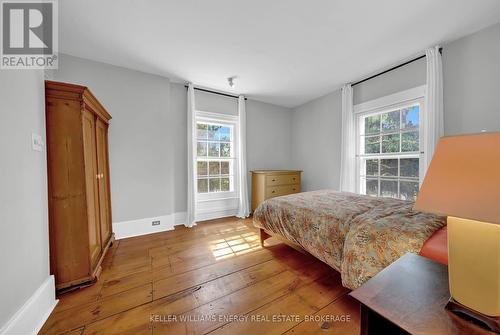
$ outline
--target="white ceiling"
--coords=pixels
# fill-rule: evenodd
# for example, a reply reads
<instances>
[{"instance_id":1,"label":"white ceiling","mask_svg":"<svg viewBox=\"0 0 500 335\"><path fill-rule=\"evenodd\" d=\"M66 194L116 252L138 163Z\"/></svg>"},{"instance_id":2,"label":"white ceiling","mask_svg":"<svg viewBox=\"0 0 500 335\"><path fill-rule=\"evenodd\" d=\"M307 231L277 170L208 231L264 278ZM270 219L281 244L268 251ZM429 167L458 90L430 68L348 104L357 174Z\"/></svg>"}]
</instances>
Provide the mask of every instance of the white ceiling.
<instances>
[{"instance_id":1,"label":"white ceiling","mask_svg":"<svg viewBox=\"0 0 500 335\"><path fill-rule=\"evenodd\" d=\"M59 2L60 22L60 52L165 76L175 81L189 81L197 85L246 95L254 99L289 107L293 107L330 92L346 82L351 82L421 53L427 47L455 39L500 21L500 0L244 0L120 0L63 0ZM233 90L228 87L226 77L238 75L237 87Z\"/></svg>"}]
</instances>

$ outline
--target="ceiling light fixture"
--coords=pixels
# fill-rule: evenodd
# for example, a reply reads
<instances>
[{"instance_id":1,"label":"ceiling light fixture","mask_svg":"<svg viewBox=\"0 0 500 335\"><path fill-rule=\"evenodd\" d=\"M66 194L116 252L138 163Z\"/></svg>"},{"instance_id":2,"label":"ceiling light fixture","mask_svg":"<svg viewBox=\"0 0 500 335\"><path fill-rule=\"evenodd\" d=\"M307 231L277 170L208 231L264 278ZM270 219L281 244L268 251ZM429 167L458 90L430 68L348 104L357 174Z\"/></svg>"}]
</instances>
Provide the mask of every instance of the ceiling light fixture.
<instances>
[{"instance_id":1,"label":"ceiling light fixture","mask_svg":"<svg viewBox=\"0 0 500 335\"><path fill-rule=\"evenodd\" d=\"M237 77L236 76L232 76L232 77L227 78L228 84L231 88L234 88L236 84L235 82Z\"/></svg>"}]
</instances>

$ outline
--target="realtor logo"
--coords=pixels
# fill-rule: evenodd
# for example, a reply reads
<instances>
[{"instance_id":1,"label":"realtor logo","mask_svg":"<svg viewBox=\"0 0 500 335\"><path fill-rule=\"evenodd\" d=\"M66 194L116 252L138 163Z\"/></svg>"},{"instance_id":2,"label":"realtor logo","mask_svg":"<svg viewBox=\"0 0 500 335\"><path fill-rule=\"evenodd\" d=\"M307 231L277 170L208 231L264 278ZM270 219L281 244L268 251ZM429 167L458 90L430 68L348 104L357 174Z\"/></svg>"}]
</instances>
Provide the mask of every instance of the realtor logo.
<instances>
[{"instance_id":1,"label":"realtor logo","mask_svg":"<svg viewBox=\"0 0 500 335\"><path fill-rule=\"evenodd\" d=\"M2 39L1 44L1 59L0 68L5 69L57 69L57 3L53 0L33 2L24 2L3 0L1 3L2 30L1 35Z\"/></svg>"}]
</instances>

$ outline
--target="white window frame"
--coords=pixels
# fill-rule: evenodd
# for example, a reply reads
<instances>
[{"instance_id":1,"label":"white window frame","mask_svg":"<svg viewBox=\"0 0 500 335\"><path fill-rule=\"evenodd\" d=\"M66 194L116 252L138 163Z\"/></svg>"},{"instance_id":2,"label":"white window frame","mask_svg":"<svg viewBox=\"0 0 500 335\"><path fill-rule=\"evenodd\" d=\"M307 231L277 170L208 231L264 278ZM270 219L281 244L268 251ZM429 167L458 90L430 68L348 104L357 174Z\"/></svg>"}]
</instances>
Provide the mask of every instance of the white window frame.
<instances>
[{"instance_id":1,"label":"white window frame","mask_svg":"<svg viewBox=\"0 0 500 335\"><path fill-rule=\"evenodd\" d=\"M196 186L197 198L197 202L203 202L221 200L238 199L239 190L238 177L238 164L239 154L238 150L239 146L238 140L239 130L239 121L238 116L219 113L200 111L196 111L196 123L201 122L225 124L230 124L233 128L233 133L232 150L234 157L230 157L233 159L233 189L232 191L205 193L198 193ZM194 139L197 143L197 132L194 136ZM197 151L196 153L196 161L198 161ZM195 169L197 170L197 165L196 163ZM197 178L195 182L197 186ZM197 177L197 171L196 172Z\"/></svg>"},{"instance_id":2,"label":"white window frame","mask_svg":"<svg viewBox=\"0 0 500 335\"><path fill-rule=\"evenodd\" d=\"M371 157L379 159L392 158L419 158L419 187L421 186L425 172L424 139L426 135L425 126L426 108L425 103L426 85L422 85L408 90L403 91L370 101L353 106L355 119L356 135L356 191L361 194L365 193L364 186L361 182L361 164L362 160ZM396 109L400 109L416 103L419 104L419 152L406 153L366 154L361 155L361 136L363 124L360 121L367 115L374 115L386 113ZM404 178L397 177L398 183L398 194L399 192L399 180ZM380 182L379 183L379 195L380 193ZM377 179L380 181L380 175Z\"/></svg>"}]
</instances>

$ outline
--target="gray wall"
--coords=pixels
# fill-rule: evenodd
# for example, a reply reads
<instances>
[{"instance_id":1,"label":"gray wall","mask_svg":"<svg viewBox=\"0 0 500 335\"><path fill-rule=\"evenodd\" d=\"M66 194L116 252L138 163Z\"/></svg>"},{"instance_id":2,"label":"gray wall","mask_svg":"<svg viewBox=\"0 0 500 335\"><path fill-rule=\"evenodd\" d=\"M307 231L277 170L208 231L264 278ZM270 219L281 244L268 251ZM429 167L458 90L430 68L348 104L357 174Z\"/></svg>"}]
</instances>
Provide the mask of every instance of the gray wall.
<instances>
[{"instance_id":1,"label":"gray wall","mask_svg":"<svg viewBox=\"0 0 500 335\"><path fill-rule=\"evenodd\" d=\"M476 33L444 45L443 50L444 103L445 135L476 133L484 129L488 131L500 131L500 109L497 102L500 89L500 23ZM292 127L293 131L293 166L303 169L304 190L328 188L338 189L340 170L341 99L341 92L337 90L325 96L302 105L293 109ZM365 82L354 87L354 105L421 85L426 84L426 63L425 58Z\"/></svg>"},{"instance_id":2,"label":"gray wall","mask_svg":"<svg viewBox=\"0 0 500 335\"><path fill-rule=\"evenodd\" d=\"M172 83L166 78L66 55L60 55L60 68L52 74L54 79L88 86L113 117L110 127L110 161L113 221L117 222L165 215L186 210L187 161L186 146L186 89L183 84ZM247 141L248 169L269 168L291 168L291 110L269 104L247 100ZM196 109L204 111L237 115L237 99L196 91Z\"/></svg>"},{"instance_id":3,"label":"gray wall","mask_svg":"<svg viewBox=\"0 0 500 335\"><path fill-rule=\"evenodd\" d=\"M233 115L238 115L238 101L236 98L228 97L211 93L195 90L195 104L196 110L208 112L219 113ZM184 88L185 93L188 91ZM184 113L187 111L183 108ZM184 100L188 99L186 97Z\"/></svg>"},{"instance_id":4,"label":"gray wall","mask_svg":"<svg viewBox=\"0 0 500 335\"><path fill-rule=\"evenodd\" d=\"M0 75L0 151L2 155L0 163L0 235L0 268L2 273L0 277L0 327L11 318L49 276L47 192L46 167L46 153L31 150L31 132L41 135L45 143L45 110L43 73L39 71L15 70L1 70Z\"/></svg>"},{"instance_id":5,"label":"gray wall","mask_svg":"<svg viewBox=\"0 0 500 335\"><path fill-rule=\"evenodd\" d=\"M500 23L474 34L455 41L445 46L443 54L444 84L445 131L447 135L479 132L484 129L488 131L500 131L500 109L499 104L500 82Z\"/></svg>"},{"instance_id":6,"label":"gray wall","mask_svg":"<svg viewBox=\"0 0 500 335\"><path fill-rule=\"evenodd\" d=\"M246 104L247 118L247 166L248 170L265 169L290 169L292 162L292 113L291 109L252 100L247 100Z\"/></svg>"},{"instance_id":7,"label":"gray wall","mask_svg":"<svg viewBox=\"0 0 500 335\"><path fill-rule=\"evenodd\" d=\"M116 222L158 216L186 210L186 89L180 84L172 84L165 78L110 65L60 54L59 70L50 72L51 79L88 86L113 117L109 134L113 221ZM0 174L2 188L9 192L0 192L0 254L10 256L0 258L0 267L5 275L0 276L0 300L2 304L0 311L0 325L4 325L49 276L46 153L31 151L31 132L45 136L44 78L42 72L28 71L3 71L0 75L0 151L2 155ZM292 114L290 109L255 101L247 100L248 169L277 168L291 168L291 127ZM232 114L237 114L237 100L205 93L197 93L196 100L200 110Z\"/></svg>"},{"instance_id":8,"label":"gray wall","mask_svg":"<svg viewBox=\"0 0 500 335\"><path fill-rule=\"evenodd\" d=\"M175 139L173 148L169 156L173 167L170 177L173 181L173 189L169 192L175 192L174 201L174 212L185 212L187 208L187 129L187 90L184 85L171 83L170 87L170 91L169 130L171 133L171 137Z\"/></svg>"},{"instance_id":9,"label":"gray wall","mask_svg":"<svg viewBox=\"0 0 500 335\"><path fill-rule=\"evenodd\" d=\"M88 86L112 116L109 132L111 187L113 222L117 222L172 214L176 195L174 185L173 171L175 143L179 141L171 130L175 128L169 114L170 83L168 79L162 77L65 55L60 55L59 70L52 72L55 80Z\"/></svg>"},{"instance_id":10,"label":"gray wall","mask_svg":"<svg viewBox=\"0 0 500 335\"><path fill-rule=\"evenodd\" d=\"M304 191L308 191L327 188L338 189L339 185L340 161L341 135L341 92L337 90L325 96L312 101L294 109L292 120L292 145L293 149L292 153L293 165L295 168L303 170L302 179L302 187Z\"/></svg>"},{"instance_id":11,"label":"gray wall","mask_svg":"<svg viewBox=\"0 0 500 335\"><path fill-rule=\"evenodd\" d=\"M291 155L292 147L292 138L291 134L292 124L292 113L291 109L248 99L246 103L247 119L247 170L262 169L290 169L292 165ZM186 108L187 91L183 84L171 83L171 114L180 115L183 121L176 130L176 137L182 138L182 142L175 148L175 171L186 171L186 123ZM237 115L238 111L237 99L199 91L195 91L196 109L202 111ZM185 206L187 177L185 172L176 175L176 188L180 187L182 189L179 194L183 197L176 200L176 211L185 211ZM251 184L249 178L249 195L251 191Z\"/></svg>"},{"instance_id":12,"label":"gray wall","mask_svg":"<svg viewBox=\"0 0 500 335\"><path fill-rule=\"evenodd\" d=\"M341 91L337 90L331 93L302 105L293 109L292 127L293 139L293 151L292 156L293 166L303 170L303 190L308 191L328 188L339 189L340 171L341 127ZM358 104L418 86L426 84L426 59L422 59L355 86L353 90L353 96L354 104Z\"/></svg>"},{"instance_id":13,"label":"gray wall","mask_svg":"<svg viewBox=\"0 0 500 335\"><path fill-rule=\"evenodd\" d=\"M163 215L186 210L186 91L183 85L170 83L168 79L127 69L60 54L60 69L52 73L53 79L87 85L113 116L110 131L110 158L113 214L115 222ZM47 210L46 152L31 151L31 133L36 132L45 138L43 74L39 71L1 71L0 76L0 151L3 155L0 165L0 185L5 192L0 192L0 254L9 256L0 258L0 267L4 275L0 276L0 324L6 323L49 276ZM304 170L304 189L338 188L340 152L341 106L340 91L336 91L291 110L251 100L247 101L248 169L279 168L299 168ZM480 32L445 45L443 57L444 71L445 133L452 134L500 130L500 113L497 101L500 73L500 23ZM425 63L423 60L357 86L354 91L354 103L360 103L425 83ZM236 114L236 100L205 94L197 94L198 109L232 114Z\"/></svg>"},{"instance_id":14,"label":"gray wall","mask_svg":"<svg viewBox=\"0 0 500 335\"><path fill-rule=\"evenodd\" d=\"M353 99L355 105L412 88L426 84L426 59L424 58L397 69L389 72L357 85L353 87Z\"/></svg>"}]
</instances>

